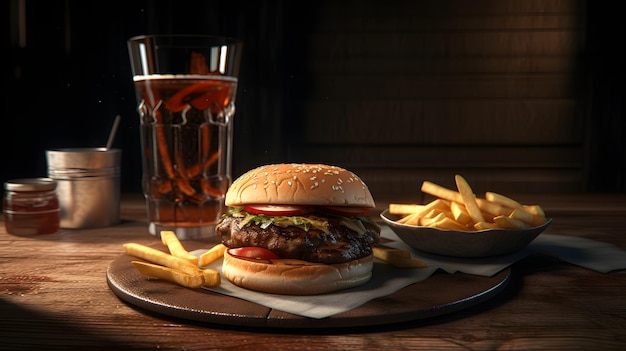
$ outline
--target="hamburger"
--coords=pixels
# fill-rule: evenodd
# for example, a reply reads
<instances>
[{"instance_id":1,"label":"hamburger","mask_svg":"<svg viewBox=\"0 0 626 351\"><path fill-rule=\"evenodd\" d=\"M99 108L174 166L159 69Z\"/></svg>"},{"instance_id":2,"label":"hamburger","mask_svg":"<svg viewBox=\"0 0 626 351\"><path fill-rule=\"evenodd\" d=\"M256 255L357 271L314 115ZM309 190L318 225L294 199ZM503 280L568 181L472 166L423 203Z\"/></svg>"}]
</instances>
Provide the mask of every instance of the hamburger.
<instances>
[{"instance_id":1,"label":"hamburger","mask_svg":"<svg viewBox=\"0 0 626 351\"><path fill-rule=\"evenodd\" d=\"M370 219L369 213L375 204L367 185L354 173L339 167L321 164L271 164L252 169L235 180L226 193L225 202L229 209L216 226L216 231L226 248L222 269L223 276L235 285L252 290L278 294L307 295L324 293L362 285L371 279L373 264L373 254L372 245L378 241L380 234L380 227Z\"/></svg>"}]
</instances>

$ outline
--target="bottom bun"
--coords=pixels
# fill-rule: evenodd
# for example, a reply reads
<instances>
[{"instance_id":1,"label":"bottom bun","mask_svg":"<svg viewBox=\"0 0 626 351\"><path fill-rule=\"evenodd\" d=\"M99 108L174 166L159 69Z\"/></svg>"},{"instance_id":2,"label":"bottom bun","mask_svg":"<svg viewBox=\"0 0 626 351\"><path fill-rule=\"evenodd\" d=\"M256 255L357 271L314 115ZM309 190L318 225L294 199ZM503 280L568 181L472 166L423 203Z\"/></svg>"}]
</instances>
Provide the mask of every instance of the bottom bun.
<instances>
[{"instance_id":1,"label":"bottom bun","mask_svg":"<svg viewBox=\"0 0 626 351\"><path fill-rule=\"evenodd\" d=\"M325 293L349 288L361 285L369 281L372 275L373 263L373 255L339 264L323 264L291 259L259 260L239 258L231 255L225 250L222 271L223 276L236 285L248 289L267 293L297 295L309 295Z\"/></svg>"}]
</instances>

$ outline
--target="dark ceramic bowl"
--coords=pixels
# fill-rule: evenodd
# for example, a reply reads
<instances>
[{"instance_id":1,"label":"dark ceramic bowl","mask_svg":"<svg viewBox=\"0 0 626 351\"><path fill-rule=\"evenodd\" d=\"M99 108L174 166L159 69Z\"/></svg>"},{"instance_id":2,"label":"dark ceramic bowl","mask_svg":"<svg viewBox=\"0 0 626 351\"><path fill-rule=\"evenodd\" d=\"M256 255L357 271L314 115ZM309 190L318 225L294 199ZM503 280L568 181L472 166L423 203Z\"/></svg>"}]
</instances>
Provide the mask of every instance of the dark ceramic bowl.
<instances>
[{"instance_id":1,"label":"dark ceramic bowl","mask_svg":"<svg viewBox=\"0 0 626 351\"><path fill-rule=\"evenodd\" d=\"M393 230L396 235L408 245L417 250L438 255L469 258L477 258L510 254L519 251L529 244L543 231L550 225L553 219L549 219L542 225L534 228L518 229L491 229L476 231L465 231L449 230L420 226L406 225L395 222L400 216L389 214L388 210L384 210L380 215L386 224Z\"/></svg>"}]
</instances>

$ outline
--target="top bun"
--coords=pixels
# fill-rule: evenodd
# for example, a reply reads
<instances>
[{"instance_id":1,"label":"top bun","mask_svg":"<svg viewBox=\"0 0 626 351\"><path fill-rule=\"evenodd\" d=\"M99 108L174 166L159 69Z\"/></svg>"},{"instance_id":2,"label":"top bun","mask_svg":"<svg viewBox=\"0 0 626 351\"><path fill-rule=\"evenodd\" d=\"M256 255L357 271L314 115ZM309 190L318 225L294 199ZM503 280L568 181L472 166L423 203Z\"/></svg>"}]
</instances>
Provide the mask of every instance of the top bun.
<instances>
[{"instance_id":1,"label":"top bun","mask_svg":"<svg viewBox=\"0 0 626 351\"><path fill-rule=\"evenodd\" d=\"M375 207L375 202L366 184L354 173L339 167L321 164L272 164L258 167L247 172L235 180L226 193L225 206L241 206L249 204L305 205L347 206L362 207Z\"/></svg>"}]
</instances>

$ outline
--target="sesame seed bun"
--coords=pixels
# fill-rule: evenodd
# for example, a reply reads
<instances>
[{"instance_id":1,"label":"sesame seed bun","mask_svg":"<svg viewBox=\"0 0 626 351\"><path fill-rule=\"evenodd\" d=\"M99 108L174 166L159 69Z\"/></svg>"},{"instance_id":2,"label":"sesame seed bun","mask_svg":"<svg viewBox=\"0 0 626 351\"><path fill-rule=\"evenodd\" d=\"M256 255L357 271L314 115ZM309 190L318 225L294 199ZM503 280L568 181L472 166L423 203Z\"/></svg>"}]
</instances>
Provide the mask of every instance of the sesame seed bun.
<instances>
[{"instance_id":1,"label":"sesame seed bun","mask_svg":"<svg viewBox=\"0 0 626 351\"><path fill-rule=\"evenodd\" d=\"M367 185L355 174L345 169L335 166L320 164L272 164L258 167L247 172L234 181L227 192L225 200L226 206L240 206L254 204L296 205L349 206L374 208L375 203Z\"/></svg>"}]
</instances>

